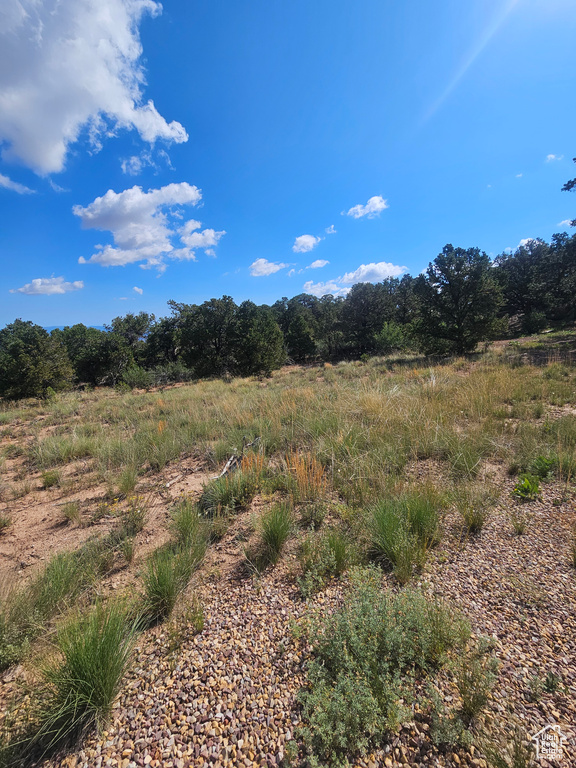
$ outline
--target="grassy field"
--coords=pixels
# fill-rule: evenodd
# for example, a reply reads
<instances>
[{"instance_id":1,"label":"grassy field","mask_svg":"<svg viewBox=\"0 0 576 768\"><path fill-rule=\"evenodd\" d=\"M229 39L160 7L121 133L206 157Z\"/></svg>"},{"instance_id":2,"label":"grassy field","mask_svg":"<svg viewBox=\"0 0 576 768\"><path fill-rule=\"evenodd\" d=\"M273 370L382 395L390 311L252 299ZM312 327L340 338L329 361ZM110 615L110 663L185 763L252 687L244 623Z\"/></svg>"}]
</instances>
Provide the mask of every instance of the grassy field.
<instances>
[{"instance_id":1,"label":"grassy field","mask_svg":"<svg viewBox=\"0 0 576 768\"><path fill-rule=\"evenodd\" d=\"M495 514L510 536L525 536L533 526L533 509L543 501L565 511L562 526L573 526L573 480L576 469L576 373L562 347L572 337L548 335L513 345L497 345L473 358L431 363L423 358L374 358L368 361L282 369L268 379L213 380L148 392L92 391L0 406L0 572L4 581L0 621L0 665L6 670L23 663L25 683L4 690L5 765L26 764L68 748L105 721L127 668L136 636L144 639L166 622L188 610L188 625L201 629L202 621L194 593L210 575L211 558L222 542L233 541L237 551L228 564L236 576L254 581L278 574L312 611L300 633L312 656L308 684L297 707L304 724L282 757L296 765L306 754L333 766L383 746L410 716L411 703L427 696L427 717L435 746L429 760L460 750L461 762L490 759L478 714L488 707L497 675L497 655L460 611L468 606L431 602L421 589L430 568L441 569L446 550L473 547ZM94 645L108 649L109 661L99 659L99 669L113 668L101 682L71 638L86 623ZM313 617L315 601L334 583L341 584L340 609L329 621ZM460 705L447 714L428 689L446 681ZM43 692L38 707L21 704L31 679ZM576 567L576 538L563 540L562 561ZM238 467L223 477L214 479L231 455L238 456ZM84 688L72 690L68 668L73 663L77 681L87 669ZM529 756L520 737L514 748L529 766ZM492 756L492 765L507 765L505 751ZM87 686L103 691L97 707ZM428 639L421 646L408 639L415 634ZM397 628L385 632L374 617ZM345 719L337 739L333 729Z\"/></svg>"}]
</instances>

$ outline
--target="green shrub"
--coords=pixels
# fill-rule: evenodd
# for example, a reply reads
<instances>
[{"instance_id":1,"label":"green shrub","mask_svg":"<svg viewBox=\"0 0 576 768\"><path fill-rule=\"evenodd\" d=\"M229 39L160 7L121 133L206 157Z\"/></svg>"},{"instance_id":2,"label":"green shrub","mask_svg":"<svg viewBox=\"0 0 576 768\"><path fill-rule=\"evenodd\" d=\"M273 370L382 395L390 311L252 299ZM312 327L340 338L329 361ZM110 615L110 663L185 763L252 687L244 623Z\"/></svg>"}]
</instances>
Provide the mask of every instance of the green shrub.
<instances>
[{"instance_id":1,"label":"green shrub","mask_svg":"<svg viewBox=\"0 0 576 768\"><path fill-rule=\"evenodd\" d=\"M61 476L59 471L55 470L48 470L42 473L42 484L44 489L48 489L52 487L56 487L60 485L61 480Z\"/></svg>"},{"instance_id":2,"label":"green shrub","mask_svg":"<svg viewBox=\"0 0 576 768\"><path fill-rule=\"evenodd\" d=\"M521 475L512 492L512 495L522 501L532 501L536 499L540 496L540 485L539 478L530 474Z\"/></svg>"},{"instance_id":3,"label":"green shrub","mask_svg":"<svg viewBox=\"0 0 576 768\"><path fill-rule=\"evenodd\" d=\"M333 614L312 616L308 629L308 635L313 648L314 659L308 668L308 687L300 693L305 725L301 734L307 748L323 763L331 766L344 765L346 758L380 743L387 732L396 728L404 715L403 708L414 695L414 675L424 676L433 675L445 662L450 652L463 649L469 636L469 626L445 606L412 589L395 594L381 591L377 571L371 568L351 570L351 590L343 606Z\"/></svg>"},{"instance_id":4,"label":"green shrub","mask_svg":"<svg viewBox=\"0 0 576 768\"><path fill-rule=\"evenodd\" d=\"M122 375L122 382L130 389L148 389L153 385L154 379L152 373L137 365L130 365L124 372Z\"/></svg>"},{"instance_id":5,"label":"green shrub","mask_svg":"<svg viewBox=\"0 0 576 768\"><path fill-rule=\"evenodd\" d=\"M535 458L530 465L530 473L536 477L543 481L548 481L552 480L557 469L558 465L558 461L556 457L546 456L541 455Z\"/></svg>"}]
</instances>

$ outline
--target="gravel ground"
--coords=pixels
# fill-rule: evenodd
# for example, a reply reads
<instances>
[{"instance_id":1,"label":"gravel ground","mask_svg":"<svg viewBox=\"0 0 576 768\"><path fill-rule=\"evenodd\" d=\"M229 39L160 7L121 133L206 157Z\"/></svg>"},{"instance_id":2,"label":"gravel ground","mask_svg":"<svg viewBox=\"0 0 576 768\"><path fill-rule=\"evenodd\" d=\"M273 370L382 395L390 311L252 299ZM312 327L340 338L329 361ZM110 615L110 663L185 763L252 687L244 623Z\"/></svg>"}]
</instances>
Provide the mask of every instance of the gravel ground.
<instances>
[{"instance_id":1,"label":"gravel ground","mask_svg":"<svg viewBox=\"0 0 576 768\"><path fill-rule=\"evenodd\" d=\"M82 750L50 766L96 768L102 766L183 768L189 766L279 766L300 719L295 695L305 680L306 648L292 636L291 626L307 609L293 585L278 570L259 580L237 578L233 571L205 581L199 590L205 613L205 629L196 636L189 627L176 649L168 627L158 627L143 641L107 732L87 742ZM543 766L576 766L576 577L567 557L571 527L576 520L573 500L560 502L562 488L556 485L544 486L543 500L521 507L530 512L526 533L515 536L507 515L514 500L497 507L480 535L463 543L454 520L446 520L446 535L421 579L424 587L449 600L469 617L474 632L494 637L501 666L499 678L483 724L494 733L509 738L516 724L530 737L547 724L559 724L566 738L562 763L538 762ZM413 722L407 723L386 748L357 762L356 766L473 766L483 768L487 765L477 749L440 752L431 745L426 718L416 708ZM334 583L316 602L329 606L340 598L343 586ZM543 685L548 673L555 675L556 691L547 691ZM509 486L501 498L509 499Z\"/></svg>"}]
</instances>

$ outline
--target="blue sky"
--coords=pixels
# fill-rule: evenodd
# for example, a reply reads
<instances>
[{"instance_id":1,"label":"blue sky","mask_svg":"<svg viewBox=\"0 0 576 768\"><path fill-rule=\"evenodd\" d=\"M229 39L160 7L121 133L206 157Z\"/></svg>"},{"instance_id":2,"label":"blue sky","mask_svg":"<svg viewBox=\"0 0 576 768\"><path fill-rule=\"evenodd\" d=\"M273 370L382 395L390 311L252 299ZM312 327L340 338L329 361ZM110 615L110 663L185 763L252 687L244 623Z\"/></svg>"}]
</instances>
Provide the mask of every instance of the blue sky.
<instances>
[{"instance_id":1,"label":"blue sky","mask_svg":"<svg viewBox=\"0 0 576 768\"><path fill-rule=\"evenodd\" d=\"M576 195L561 192L562 183L576 175L575 103L576 15L573 0L358 0L354 3L337 0L181 0L160 4L147 0L4 0L0 14L0 326L20 317L47 326L79 322L100 325L123 313L144 310L166 316L168 298L193 304L225 294L262 303L304 292L345 294L353 282L422 271L447 243L479 247L493 256L529 237L550 238L576 216Z\"/></svg>"}]
</instances>

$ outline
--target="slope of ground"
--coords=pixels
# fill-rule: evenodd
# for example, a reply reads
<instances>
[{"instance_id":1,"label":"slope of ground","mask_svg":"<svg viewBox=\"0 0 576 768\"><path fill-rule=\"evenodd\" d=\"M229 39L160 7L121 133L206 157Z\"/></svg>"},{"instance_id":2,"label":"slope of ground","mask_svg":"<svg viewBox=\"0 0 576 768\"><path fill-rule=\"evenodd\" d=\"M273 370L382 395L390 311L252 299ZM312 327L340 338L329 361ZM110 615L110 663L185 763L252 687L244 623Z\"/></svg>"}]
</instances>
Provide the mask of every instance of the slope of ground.
<instances>
[{"instance_id":1,"label":"slope of ground","mask_svg":"<svg viewBox=\"0 0 576 768\"><path fill-rule=\"evenodd\" d=\"M54 553L79 548L88 538L111 532L132 504L145 508L145 525L135 538L135 556L129 563L119 560L98 586L101 593L140 590L140 573L150 553L170 538L170 512L179 498L197 500L231 453L238 453L256 436L274 486L259 488L252 502L229 518L171 619L140 636L133 664L104 733L88 738L77 751L44 764L52 766L264 766L295 765L305 756L299 736L302 714L297 697L306 680L311 648L295 629L314 606L328 613L345 599L348 578L332 579L306 602L298 589L301 543L309 534L310 510L322 510L315 523L344 530L363 560L367 555L365 513L376 499L431 485L448 496L440 542L410 580L428 593L449 601L469 619L473 633L492 638L501 669L489 704L473 724L473 745L436 745L430 737L431 717L425 701L412 701L412 717L374 751L350 758L357 766L486 766L485 739L509 743L516 727L528 739L547 724L560 725L565 737L563 766L576 765L576 580L571 558L576 520L572 479L576 463L576 375L570 366L553 361L537 366L520 364L497 349L479 360L424 367L421 362L389 359L279 372L269 381L207 382L158 393L90 393L67 396L48 404L29 403L1 412L2 508L7 523L0 538L0 573L4 581L26 582L36 576ZM299 521L278 564L256 574L247 559L262 512L288 493ZM290 455L314 456L323 466L322 486L314 505L296 494ZM459 500L466 489L490 488L495 499L480 533L467 532ZM18 696L22 681L34 682L37 673L34 649L21 665L3 672L2 702ZM519 474L543 463L551 470L540 482L540 494L524 503L511 496ZM186 610L196 595L204 609L204 629L197 634ZM383 589L400 589L393 573L383 570ZM449 686L442 691L448 710L456 703ZM70 521L62 511L72 501L78 514ZM523 519L525 530L517 536L513 521Z\"/></svg>"}]
</instances>

